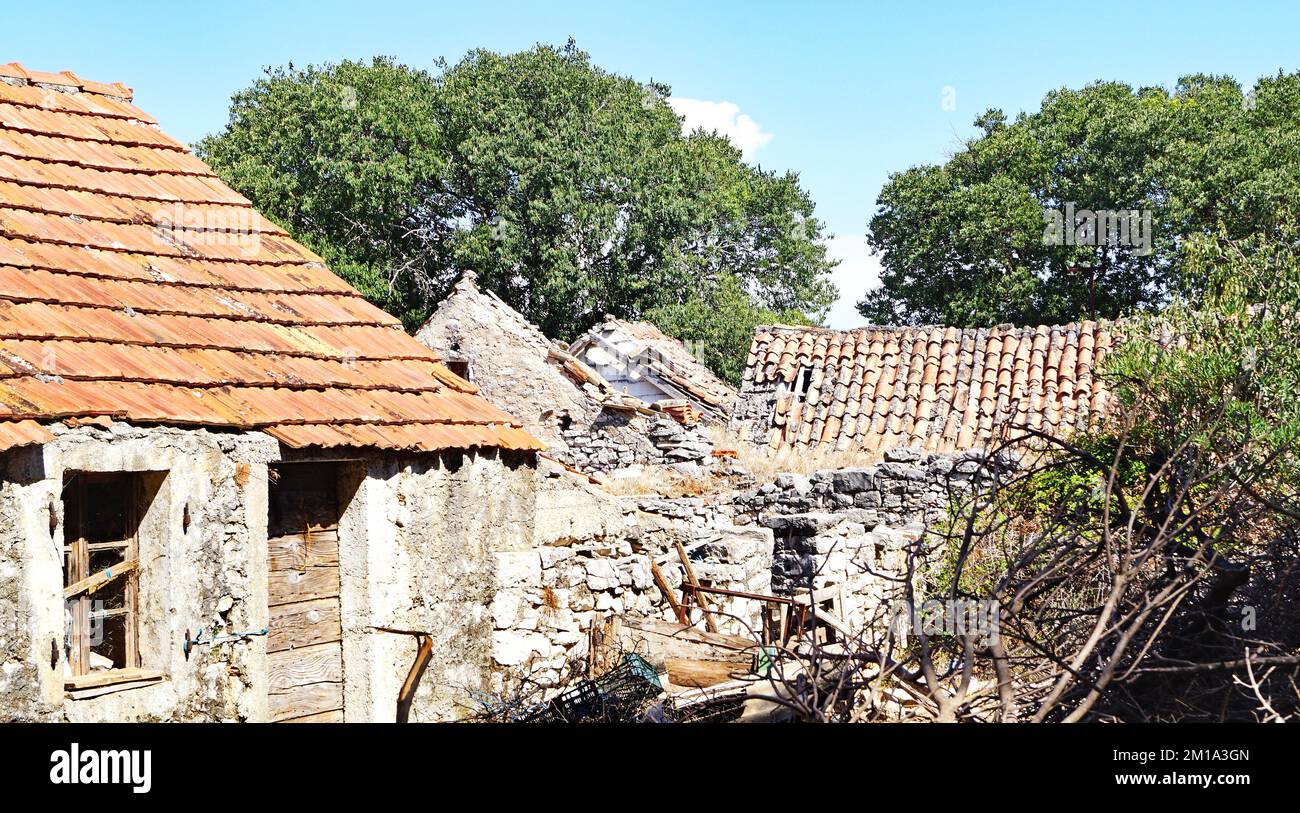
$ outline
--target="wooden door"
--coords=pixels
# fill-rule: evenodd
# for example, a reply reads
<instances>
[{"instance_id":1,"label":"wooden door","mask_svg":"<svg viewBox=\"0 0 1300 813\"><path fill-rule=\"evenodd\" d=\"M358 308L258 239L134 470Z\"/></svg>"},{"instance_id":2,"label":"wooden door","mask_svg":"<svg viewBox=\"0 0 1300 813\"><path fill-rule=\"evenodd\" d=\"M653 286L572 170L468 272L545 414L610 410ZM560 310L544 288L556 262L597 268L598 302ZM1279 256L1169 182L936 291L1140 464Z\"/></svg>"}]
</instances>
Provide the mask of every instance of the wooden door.
<instances>
[{"instance_id":1,"label":"wooden door","mask_svg":"<svg viewBox=\"0 0 1300 813\"><path fill-rule=\"evenodd\" d=\"M269 494L268 550L269 657L269 716L272 721L313 722L341 722L344 716L338 527L339 511L339 470L336 464L298 463L273 465Z\"/></svg>"}]
</instances>

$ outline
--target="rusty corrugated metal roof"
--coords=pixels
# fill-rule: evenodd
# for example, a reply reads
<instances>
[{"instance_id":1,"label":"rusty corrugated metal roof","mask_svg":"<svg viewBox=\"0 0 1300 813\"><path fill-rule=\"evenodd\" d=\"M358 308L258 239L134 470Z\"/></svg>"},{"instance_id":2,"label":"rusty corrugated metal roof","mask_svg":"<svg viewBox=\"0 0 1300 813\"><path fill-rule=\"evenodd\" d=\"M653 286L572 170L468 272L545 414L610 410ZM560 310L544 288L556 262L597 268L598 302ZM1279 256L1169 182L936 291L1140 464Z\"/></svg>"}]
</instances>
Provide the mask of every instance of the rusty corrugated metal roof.
<instances>
[{"instance_id":1,"label":"rusty corrugated metal roof","mask_svg":"<svg viewBox=\"0 0 1300 813\"><path fill-rule=\"evenodd\" d=\"M29 420L18 421L0 421L0 451L22 446L45 443L53 439L53 435L39 423Z\"/></svg>"},{"instance_id":2,"label":"rusty corrugated metal roof","mask_svg":"<svg viewBox=\"0 0 1300 813\"><path fill-rule=\"evenodd\" d=\"M73 74L34 72L14 63L0 66L0 449L51 439L39 421L130 422L263 429L290 446L358 446L426 451L487 446L523 450L543 448L516 420L478 396L476 387L448 370L432 352L405 334L397 321L327 270L321 258L291 239L132 103L130 88L82 80Z\"/></svg>"},{"instance_id":3,"label":"rusty corrugated metal roof","mask_svg":"<svg viewBox=\"0 0 1300 813\"><path fill-rule=\"evenodd\" d=\"M1006 425L1020 425L1051 433L1066 433L1104 408L1108 392L1095 372L1116 340L1114 324L1088 321L1060 326L972 328L932 327L867 327L845 331L780 325L756 329L739 398L779 388L766 436L770 448L815 447L874 452L902 446L918 446L928 451L967 450L997 435Z\"/></svg>"}]
</instances>

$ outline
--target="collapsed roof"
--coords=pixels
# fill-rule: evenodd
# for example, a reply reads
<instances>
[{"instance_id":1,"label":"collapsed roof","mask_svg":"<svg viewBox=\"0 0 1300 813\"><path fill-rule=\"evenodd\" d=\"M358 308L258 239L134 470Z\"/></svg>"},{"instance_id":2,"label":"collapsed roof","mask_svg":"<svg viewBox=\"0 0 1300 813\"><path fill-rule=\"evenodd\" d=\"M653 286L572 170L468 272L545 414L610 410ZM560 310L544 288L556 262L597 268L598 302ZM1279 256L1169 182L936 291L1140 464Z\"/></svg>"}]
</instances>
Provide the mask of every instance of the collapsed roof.
<instances>
[{"instance_id":1,"label":"collapsed roof","mask_svg":"<svg viewBox=\"0 0 1300 813\"><path fill-rule=\"evenodd\" d=\"M640 392L633 392L646 400L685 399L703 412L721 416L728 416L737 392L716 376L695 357L680 340L667 335L650 322L633 322L606 316L605 321L595 326L570 346L570 352L591 364L617 387L623 382L648 381L663 395L659 398Z\"/></svg>"},{"instance_id":2,"label":"collapsed roof","mask_svg":"<svg viewBox=\"0 0 1300 813\"><path fill-rule=\"evenodd\" d=\"M133 105L130 88L84 81L70 73L40 73L12 63L0 67L0 448L51 439L39 422L73 418L263 430L290 447L362 446L425 451L478 446L537 451L542 445L513 418L478 395L476 387L447 370L437 355L404 333L399 323L326 268L322 260L260 214L181 143L161 132L149 115Z\"/></svg>"},{"instance_id":3,"label":"collapsed roof","mask_svg":"<svg viewBox=\"0 0 1300 813\"><path fill-rule=\"evenodd\" d=\"M1059 326L973 328L931 327L864 327L846 331L779 325L757 328L749 355L739 400L743 403L771 399L770 421L751 428L751 438L774 449L819 447L843 451L879 451L911 445L932 452L970 449L996 437L1008 424L1026 426L1051 434L1066 433L1103 409L1107 395L1104 382L1093 374L1115 342L1113 324L1087 321Z\"/></svg>"}]
</instances>

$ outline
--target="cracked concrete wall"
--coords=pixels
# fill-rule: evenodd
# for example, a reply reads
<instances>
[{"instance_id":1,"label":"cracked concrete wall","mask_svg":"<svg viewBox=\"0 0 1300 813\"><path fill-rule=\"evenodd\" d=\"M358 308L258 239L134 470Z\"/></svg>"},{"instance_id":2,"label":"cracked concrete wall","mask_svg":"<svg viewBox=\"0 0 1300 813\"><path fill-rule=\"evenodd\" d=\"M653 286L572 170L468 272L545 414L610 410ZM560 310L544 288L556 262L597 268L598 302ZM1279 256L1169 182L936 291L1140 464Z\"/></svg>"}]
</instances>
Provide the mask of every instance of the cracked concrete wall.
<instances>
[{"instance_id":1,"label":"cracked concrete wall","mask_svg":"<svg viewBox=\"0 0 1300 813\"><path fill-rule=\"evenodd\" d=\"M473 694L490 686L492 627L488 609L497 590L496 558L499 553L524 551L533 547L537 469L531 456L486 450L406 457L367 457L356 491L340 522L340 557L344 645L345 720L394 721L399 691L416 656L417 638L374 629L380 627L433 633L433 657L421 679L410 715L411 721L454 720L470 713Z\"/></svg>"}]
</instances>

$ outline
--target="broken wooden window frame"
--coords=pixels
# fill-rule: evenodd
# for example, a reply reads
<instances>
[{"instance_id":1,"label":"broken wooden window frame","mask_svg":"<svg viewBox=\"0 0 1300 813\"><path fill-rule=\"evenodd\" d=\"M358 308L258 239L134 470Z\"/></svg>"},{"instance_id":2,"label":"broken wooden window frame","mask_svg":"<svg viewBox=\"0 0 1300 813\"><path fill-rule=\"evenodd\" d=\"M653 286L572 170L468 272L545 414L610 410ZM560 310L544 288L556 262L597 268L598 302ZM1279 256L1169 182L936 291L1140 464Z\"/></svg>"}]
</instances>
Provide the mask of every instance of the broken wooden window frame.
<instances>
[{"instance_id":1,"label":"broken wooden window frame","mask_svg":"<svg viewBox=\"0 0 1300 813\"><path fill-rule=\"evenodd\" d=\"M141 654L139 650L139 528L145 507L143 475L137 472L103 472L73 471L65 479L63 496L65 539L62 547L66 625L64 647L69 667L64 686L73 697L95 696L121 688L130 688L163 679L163 671L141 669ZM127 482L121 539L95 539L88 526L87 510L93 485L115 480ZM90 655L96 644L92 639L97 621L100 628L110 619L122 619L122 666L97 670L90 669ZM95 609L96 593L122 584L121 607ZM94 555L118 550L117 561L91 572Z\"/></svg>"}]
</instances>

